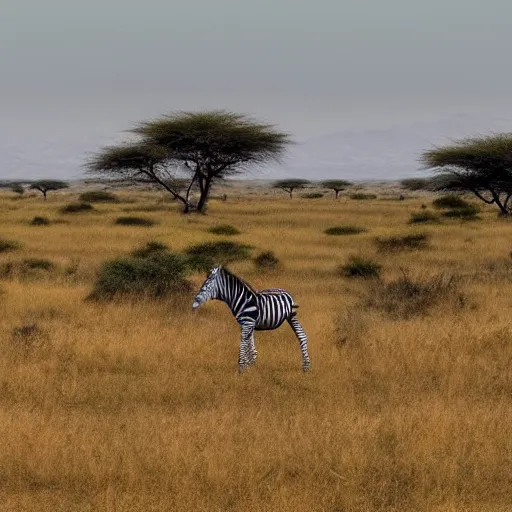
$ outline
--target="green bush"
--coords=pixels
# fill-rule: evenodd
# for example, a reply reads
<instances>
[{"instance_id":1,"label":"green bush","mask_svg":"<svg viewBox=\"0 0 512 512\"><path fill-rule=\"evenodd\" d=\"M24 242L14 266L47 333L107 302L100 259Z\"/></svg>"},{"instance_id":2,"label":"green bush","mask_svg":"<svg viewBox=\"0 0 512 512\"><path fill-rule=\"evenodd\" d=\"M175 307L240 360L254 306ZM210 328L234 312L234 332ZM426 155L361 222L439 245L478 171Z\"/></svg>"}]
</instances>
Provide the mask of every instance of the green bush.
<instances>
[{"instance_id":1,"label":"green bush","mask_svg":"<svg viewBox=\"0 0 512 512\"><path fill-rule=\"evenodd\" d=\"M410 224L427 223L435 223L439 222L439 217L432 212L426 211L420 212L411 214L411 218L409 221Z\"/></svg>"},{"instance_id":2,"label":"green bush","mask_svg":"<svg viewBox=\"0 0 512 512\"><path fill-rule=\"evenodd\" d=\"M114 194L101 190L91 191L82 193L79 197L80 201L87 202L96 202L111 203L115 203L119 202L118 197Z\"/></svg>"},{"instance_id":3,"label":"green bush","mask_svg":"<svg viewBox=\"0 0 512 512\"><path fill-rule=\"evenodd\" d=\"M416 233L407 235L381 238L377 238L375 241L379 250L384 252L385 251L417 250L425 248L428 245L429 235L425 233Z\"/></svg>"},{"instance_id":4,"label":"green bush","mask_svg":"<svg viewBox=\"0 0 512 512\"><path fill-rule=\"evenodd\" d=\"M35 216L32 220L30 224L34 226L41 226L48 225L50 224L50 220L48 218L39 216Z\"/></svg>"},{"instance_id":5,"label":"green bush","mask_svg":"<svg viewBox=\"0 0 512 512\"><path fill-rule=\"evenodd\" d=\"M367 229L361 227L348 225L346 226L337 226L329 228L324 231L324 234L337 236L342 235L346 235L359 234L367 231Z\"/></svg>"},{"instance_id":6,"label":"green bush","mask_svg":"<svg viewBox=\"0 0 512 512\"><path fill-rule=\"evenodd\" d=\"M217 226L209 227L208 232L213 234L220 235L231 236L240 234L240 231L235 227L231 225L219 225Z\"/></svg>"},{"instance_id":7,"label":"green bush","mask_svg":"<svg viewBox=\"0 0 512 512\"><path fill-rule=\"evenodd\" d=\"M104 263L100 271L94 288L89 299L111 299L117 296L141 296L155 298L163 297L191 290L190 284L185 278L189 270L187 267L186 260L182 255L162 252L144 258L136 257L124 257Z\"/></svg>"},{"instance_id":8,"label":"green bush","mask_svg":"<svg viewBox=\"0 0 512 512\"><path fill-rule=\"evenodd\" d=\"M130 226L152 226L156 223L153 220L145 218L139 217L123 216L125 217L120 217L116 219L115 224L119 225Z\"/></svg>"},{"instance_id":9,"label":"green bush","mask_svg":"<svg viewBox=\"0 0 512 512\"><path fill-rule=\"evenodd\" d=\"M403 179L400 183L402 188L412 191L427 190L431 187L432 183L430 179L420 178L411 178L407 179Z\"/></svg>"},{"instance_id":10,"label":"green bush","mask_svg":"<svg viewBox=\"0 0 512 512\"><path fill-rule=\"evenodd\" d=\"M158 254L165 253L169 251L169 249L167 245L160 242L151 241L144 246L134 250L131 254L133 257L140 258L146 258Z\"/></svg>"},{"instance_id":11,"label":"green bush","mask_svg":"<svg viewBox=\"0 0 512 512\"><path fill-rule=\"evenodd\" d=\"M61 208L60 212L64 214L68 214L85 212L94 210L94 208L91 204L83 202L77 202L75 203L71 203Z\"/></svg>"},{"instance_id":12,"label":"green bush","mask_svg":"<svg viewBox=\"0 0 512 512\"><path fill-rule=\"evenodd\" d=\"M195 245L188 248L185 252L188 258L188 264L192 269L200 271L207 270L217 264L225 265L234 261L244 260L249 258L252 247L247 245L229 241L221 241L217 242L209 242Z\"/></svg>"},{"instance_id":13,"label":"green bush","mask_svg":"<svg viewBox=\"0 0 512 512\"><path fill-rule=\"evenodd\" d=\"M323 193L315 192L310 192L312 193L307 193L301 194L300 198L312 199L316 199L324 197L324 195Z\"/></svg>"},{"instance_id":14,"label":"green bush","mask_svg":"<svg viewBox=\"0 0 512 512\"><path fill-rule=\"evenodd\" d=\"M353 193L355 194L351 194L349 197L354 200L372 200L377 199L377 195L373 194L365 193Z\"/></svg>"},{"instance_id":15,"label":"green bush","mask_svg":"<svg viewBox=\"0 0 512 512\"><path fill-rule=\"evenodd\" d=\"M254 260L256 267L263 269L272 269L276 268L279 264L279 260L272 251L266 251L258 255Z\"/></svg>"},{"instance_id":16,"label":"green bush","mask_svg":"<svg viewBox=\"0 0 512 512\"><path fill-rule=\"evenodd\" d=\"M382 267L381 265L371 260L359 257L351 257L348 264L343 265L339 268L339 272L345 277L378 278L380 274Z\"/></svg>"},{"instance_id":17,"label":"green bush","mask_svg":"<svg viewBox=\"0 0 512 512\"><path fill-rule=\"evenodd\" d=\"M436 199L432 202L433 206L438 209L446 209L450 208L451 209L466 208L471 206L469 202L466 201L459 196L454 194L451 194L440 197Z\"/></svg>"},{"instance_id":18,"label":"green bush","mask_svg":"<svg viewBox=\"0 0 512 512\"><path fill-rule=\"evenodd\" d=\"M18 242L6 239L1 239L0 237L0 253L3 253L12 251L20 249L23 245Z\"/></svg>"}]
</instances>

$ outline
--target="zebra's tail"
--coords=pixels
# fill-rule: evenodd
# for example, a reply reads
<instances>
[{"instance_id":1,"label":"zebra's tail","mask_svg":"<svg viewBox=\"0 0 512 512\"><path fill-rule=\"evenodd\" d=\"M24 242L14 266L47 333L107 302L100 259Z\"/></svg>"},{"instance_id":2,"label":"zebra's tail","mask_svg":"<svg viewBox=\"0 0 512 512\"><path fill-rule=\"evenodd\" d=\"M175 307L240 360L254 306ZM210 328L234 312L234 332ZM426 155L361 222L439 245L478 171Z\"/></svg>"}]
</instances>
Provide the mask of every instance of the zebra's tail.
<instances>
[{"instance_id":1,"label":"zebra's tail","mask_svg":"<svg viewBox=\"0 0 512 512\"><path fill-rule=\"evenodd\" d=\"M297 314L297 313L296 309L300 307L299 306L298 304L292 304L292 311L291 316L292 318L296 316Z\"/></svg>"}]
</instances>

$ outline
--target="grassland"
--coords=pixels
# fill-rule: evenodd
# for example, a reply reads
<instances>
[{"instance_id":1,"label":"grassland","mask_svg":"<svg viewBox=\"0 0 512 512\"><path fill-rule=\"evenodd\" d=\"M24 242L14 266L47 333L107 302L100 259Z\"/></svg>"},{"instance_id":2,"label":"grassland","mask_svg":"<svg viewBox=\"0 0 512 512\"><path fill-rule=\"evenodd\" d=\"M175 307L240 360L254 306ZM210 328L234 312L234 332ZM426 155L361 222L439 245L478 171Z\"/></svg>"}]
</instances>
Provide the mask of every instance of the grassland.
<instances>
[{"instance_id":1,"label":"grassland","mask_svg":"<svg viewBox=\"0 0 512 512\"><path fill-rule=\"evenodd\" d=\"M14 200L7 193L0 197L0 236L23 246L0 255L0 265L13 264L0 281L0 511L302 511L355 512L370 511L503 512L512 510L512 263L512 223L497 219L493 209L484 210L479 221L444 220L441 224L417 227L407 225L411 214L433 198L396 200L293 199L260 193L211 202L208 216L181 216L176 205L154 192L121 193L120 203L95 205L95 211L64 215L58 211L79 196L72 190L53 194L45 203L38 197ZM120 301L108 303L86 302L101 264L153 239L178 250L199 242L221 239L207 228L230 223L242 232L231 238L254 246L257 252L272 250L282 262L277 271L259 272L250 260L231 265L233 270L258 288L281 287L289 289L300 306L299 317L310 338L311 372L303 375L297 341L288 327L256 335L259 363L240 377L237 373L239 328L224 304L210 303L192 313L192 294L165 301ZM411 318L395 318L369 304L379 284L374 280L343 278L336 269L355 255L380 262L384 283L405 274L424 279L441 272L459 276L456 296L448 296ZM373 239L420 231L431 234L428 247L415 251L381 252ZM51 260L56 268L22 272L18 262L27 258ZM114 225L119 216L140 216L156 221L152 227ZM324 234L326 227L359 225L367 232L335 237ZM33 216L49 217L50 226L30 226ZM193 275L197 287L204 276Z\"/></svg>"}]
</instances>

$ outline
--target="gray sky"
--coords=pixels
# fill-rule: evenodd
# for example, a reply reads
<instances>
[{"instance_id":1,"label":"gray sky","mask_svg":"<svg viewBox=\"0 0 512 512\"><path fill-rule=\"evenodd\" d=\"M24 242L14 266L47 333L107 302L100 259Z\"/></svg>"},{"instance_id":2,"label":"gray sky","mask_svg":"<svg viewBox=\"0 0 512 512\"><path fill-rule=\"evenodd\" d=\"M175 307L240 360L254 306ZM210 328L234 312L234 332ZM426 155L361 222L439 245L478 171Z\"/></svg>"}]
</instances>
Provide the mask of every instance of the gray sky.
<instances>
[{"instance_id":1,"label":"gray sky","mask_svg":"<svg viewBox=\"0 0 512 512\"><path fill-rule=\"evenodd\" d=\"M278 124L300 138L343 130L388 127L398 124L431 121L455 114L487 115L512 115L510 50L512 46L512 1L502 0L252 0L0 0L0 136L0 151L11 152L25 140L46 141L46 145L74 137L100 144L138 120L172 110L222 108L249 113ZM5 164L0 155L0 175L5 174Z\"/></svg>"}]
</instances>

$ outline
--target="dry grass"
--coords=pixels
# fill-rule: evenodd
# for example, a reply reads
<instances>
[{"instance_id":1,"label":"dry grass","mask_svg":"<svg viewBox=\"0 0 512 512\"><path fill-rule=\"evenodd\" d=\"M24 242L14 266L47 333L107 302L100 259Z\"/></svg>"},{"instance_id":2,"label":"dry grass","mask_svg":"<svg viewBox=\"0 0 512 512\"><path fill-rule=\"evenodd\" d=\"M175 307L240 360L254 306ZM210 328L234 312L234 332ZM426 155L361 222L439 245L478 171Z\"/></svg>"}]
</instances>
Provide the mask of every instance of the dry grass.
<instances>
[{"instance_id":1,"label":"dry grass","mask_svg":"<svg viewBox=\"0 0 512 512\"><path fill-rule=\"evenodd\" d=\"M3 237L23 244L18 251L0 254L0 265L35 258L55 262L55 272L2 278L0 289L0 510L31 511L316 511L339 512L372 511L503 512L512 510L512 325L512 280L502 273L511 248L512 223L497 220L493 210L483 211L481 223L453 223L430 227L431 244L421 252L377 253L373 237L389 237L406 229L411 212L417 211L423 199L403 201L291 200L255 195L211 204L208 217L178 215L178 205L166 202L158 211L158 193L118 193L122 201L133 200L136 208L150 207L157 224L149 231L113 225L124 204L99 204L91 215L66 216L67 224L59 224L59 208L75 198L70 190L50 196L46 202L34 197L15 202L0 195L0 225ZM173 251L217 238L206 230L218 224L234 224L243 232L238 241L279 255L284 266L272 274L259 272L250 260L232 264L232 268L257 288L280 286L289 289L300 306L299 317L310 337L311 373L302 375L298 345L289 327L256 335L259 363L239 378L237 371L239 329L224 304L209 303L193 314L190 297L168 301L85 302L103 261L127 253L151 240L167 244ZM338 277L335 269L355 253L380 262L385 283L400 278L404 271L420 276L433 271L460 274L466 304L449 308L443 302L412 318L398 319L362 305L375 284ZM342 222L372 226L371 233L350 237L326 237L322 231L343 218ZM28 224L35 215L52 218L52 225L36 230Z\"/></svg>"}]
</instances>

